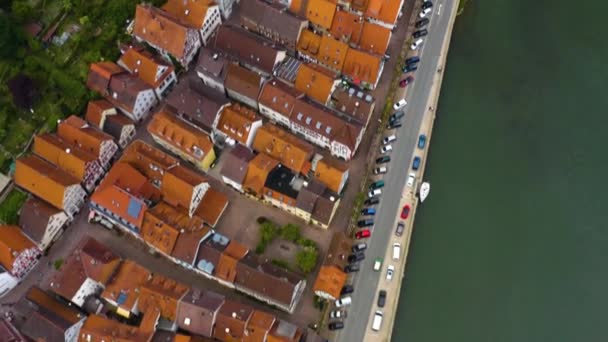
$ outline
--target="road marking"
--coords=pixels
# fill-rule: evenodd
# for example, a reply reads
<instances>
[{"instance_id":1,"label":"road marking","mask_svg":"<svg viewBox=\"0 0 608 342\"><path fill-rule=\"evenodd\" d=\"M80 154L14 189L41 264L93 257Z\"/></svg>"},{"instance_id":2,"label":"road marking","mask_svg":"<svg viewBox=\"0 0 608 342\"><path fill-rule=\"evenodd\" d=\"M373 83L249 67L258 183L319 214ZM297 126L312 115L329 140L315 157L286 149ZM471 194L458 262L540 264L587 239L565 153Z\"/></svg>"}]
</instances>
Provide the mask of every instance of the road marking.
<instances>
[{"instance_id":1,"label":"road marking","mask_svg":"<svg viewBox=\"0 0 608 342\"><path fill-rule=\"evenodd\" d=\"M442 4L441 3L438 7L437 15L440 15L441 13Z\"/></svg>"}]
</instances>

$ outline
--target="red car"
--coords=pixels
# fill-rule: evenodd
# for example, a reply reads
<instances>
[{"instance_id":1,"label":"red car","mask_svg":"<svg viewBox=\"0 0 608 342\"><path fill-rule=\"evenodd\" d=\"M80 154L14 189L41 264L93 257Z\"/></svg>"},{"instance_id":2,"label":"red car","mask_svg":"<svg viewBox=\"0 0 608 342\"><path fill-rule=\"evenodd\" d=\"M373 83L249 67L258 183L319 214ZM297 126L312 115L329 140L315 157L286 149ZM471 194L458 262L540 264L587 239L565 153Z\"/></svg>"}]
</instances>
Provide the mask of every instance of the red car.
<instances>
[{"instance_id":1,"label":"red car","mask_svg":"<svg viewBox=\"0 0 608 342\"><path fill-rule=\"evenodd\" d=\"M408 76L408 77L404 79L399 82L399 86L403 88L414 81L414 77L412 76Z\"/></svg>"},{"instance_id":2,"label":"red car","mask_svg":"<svg viewBox=\"0 0 608 342\"><path fill-rule=\"evenodd\" d=\"M403 219L407 219L407 218L409 215L410 210L410 206L409 205L405 205L402 210L400 217Z\"/></svg>"},{"instance_id":3,"label":"red car","mask_svg":"<svg viewBox=\"0 0 608 342\"><path fill-rule=\"evenodd\" d=\"M355 235L357 239L367 238L371 236L371 231L368 229L364 229L359 231Z\"/></svg>"}]
</instances>

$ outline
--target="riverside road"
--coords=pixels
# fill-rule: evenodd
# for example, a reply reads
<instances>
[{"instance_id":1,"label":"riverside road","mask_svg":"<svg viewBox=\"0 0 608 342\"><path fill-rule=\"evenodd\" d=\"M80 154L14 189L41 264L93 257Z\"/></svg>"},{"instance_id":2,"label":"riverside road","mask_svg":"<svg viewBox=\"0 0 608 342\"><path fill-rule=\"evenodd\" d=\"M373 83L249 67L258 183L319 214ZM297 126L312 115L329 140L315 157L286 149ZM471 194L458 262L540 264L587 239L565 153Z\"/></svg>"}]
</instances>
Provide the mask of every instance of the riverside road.
<instances>
[{"instance_id":1,"label":"riverside road","mask_svg":"<svg viewBox=\"0 0 608 342\"><path fill-rule=\"evenodd\" d=\"M336 341L351 342L364 340L367 329L371 329L370 308L375 308L379 281L386 278L386 267L393 262L385 258L381 272L373 272L373 265L375 257L384 257L388 248L392 248L389 243L393 237L397 221L401 199L406 180L411 168L411 164L424 115L428 109L427 105L430 96L435 96L430 92L436 72L441 72L444 66L439 64L445 35L450 33L450 16L458 2L453 0L435 0L428 28L429 32L420 48L419 55L421 60L418 70L414 73L415 81L404 90L400 88L395 95L395 102L404 96L409 103L404 109L406 116L402 119L403 125L394 132L398 139L392 144L391 161L388 165L388 173L382 178L385 182L380 202L377 206L377 213L371 238L367 242L366 258L361 263L361 271L354 276L353 285L355 289L352 305L348 309L348 317L345 321L345 327L336 336ZM421 180L418 174L414 187L410 191L417 188ZM392 325L387 322L383 322L382 329ZM413 15L417 16L420 10L419 5ZM388 297L387 303L395 299ZM399 262L404 262L402 257Z\"/></svg>"}]
</instances>

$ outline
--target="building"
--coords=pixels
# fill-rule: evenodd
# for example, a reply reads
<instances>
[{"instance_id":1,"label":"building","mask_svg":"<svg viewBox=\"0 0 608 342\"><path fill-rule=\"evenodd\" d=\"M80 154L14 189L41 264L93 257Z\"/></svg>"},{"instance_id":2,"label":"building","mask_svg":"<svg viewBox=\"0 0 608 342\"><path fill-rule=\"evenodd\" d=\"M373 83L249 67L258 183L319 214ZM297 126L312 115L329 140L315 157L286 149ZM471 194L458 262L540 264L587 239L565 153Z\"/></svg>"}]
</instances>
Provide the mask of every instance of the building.
<instances>
[{"instance_id":1,"label":"building","mask_svg":"<svg viewBox=\"0 0 608 342\"><path fill-rule=\"evenodd\" d=\"M301 33L301 38L298 42L297 48L298 56L308 62L316 63L326 67L335 72L341 72L343 67L347 52L349 48L348 44L334 38L330 35L319 35L310 30L306 30ZM320 1L327 1L325 0L317 0Z\"/></svg>"},{"instance_id":2,"label":"building","mask_svg":"<svg viewBox=\"0 0 608 342\"><path fill-rule=\"evenodd\" d=\"M50 289L62 297L70 301L80 307L84 306L85 301L89 296L101 294L105 286L118 267L121 262L120 257L115 254L106 247L91 237L86 237L79 244L79 245L65 261L54 275L50 284Z\"/></svg>"},{"instance_id":3,"label":"building","mask_svg":"<svg viewBox=\"0 0 608 342\"><path fill-rule=\"evenodd\" d=\"M139 287L151 278L152 274L147 269L136 263L130 260L126 260L117 267L116 272L106 285L100 297L107 302L110 306L114 308L117 314L128 319L134 315L139 315L140 312L138 304L140 295Z\"/></svg>"},{"instance_id":4,"label":"building","mask_svg":"<svg viewBox=\"0 0 608 342\"><path fill-rule=\"evenodd\" d=\"M253 147L256 151L264 153L279 161L282 165L292 170L297 174L307 174L311 166L310 161L313 155L314 150L313 146L288 132L271 123L267 123L259 129L253 143Z\"/></svg>"},{"instance_id":5,"label":"building","mask_svg":"<svg viewBox=\"0 0 608 342\"><path fill-rule=\"evenodd\" d=\"M223 83L221 93L215 89L201 85L199 80L190 78L186 78L181 81L169 95L166 101L167 107L169 107L171 112L210 135L213 135L213 125L218 115L222 108L230 103L224 94Z\"/></svg>"},{"instance_id":6,"label":"building","mask_svg":"<svg viewBox=\"0 0 608 342\"><path fill-rule=\"evenodd\" d=\"M242 145L236 145L224 158L222 169L220 171L223 182L240 192L243 192L243 185L248 169L249 163L255 156L253 152L248 148Z\"/></svg>"},{"instance_id":7,"label":"building","mask_svg":"<svg viewBox=\"0 0 608 342\"><path fill-rule=\"evenodd\" d=\"M267 341L270 342L297 342L302 340L304 334L302 330L295 325L283 320L279 320L275 321L274 325L269 333Z\"/></svg>"},{"instance_id":8,"label":"building","mask_svg":"<svg viewBox=\"0 0 608 342\"><path fill-rule=\"evenodd\" d=\"M257 73L244 68L236 64L228 64L224 86L228 96L233 99L242 103L243 103L256 110L258 109L258 98L262 85L264 79Z\"/></svg>"},{"instance_id":9,"label":"building","mask_svg":"<svg viewBox=\"0 0 608 342\"><path fill-rule=\"evenodd\" d=\"M350 48L347 52L344 61L342 72L343 76L347 77L351 82L358 86L361 86L368 89L374 89L378 83L384 67L384 61L380 56L355 49Z\"/></svg>"},{"instance_id":10,"label":"building","mask_svg":"<svg viewBox=\"0 0 608 342\"><path fill-rule=\"evenodd\" d=\"M262 118L254 111L245 106L237 104L233 104L223 108L218 116L214 125L216 136L220 136L224 141L230 145L237 143L244 145L250 148L258 130L262 125Z\"/></svg>"},{"instance_id":11,"label":"building","mask_svg":"<svg viewBox=\"0 0 608 342\"><path fill-rule=\"evenodd\" d=\"M245 335L243 341L246 342L267 341L269 333L277 320L275 316L265 312L257 310L254 310L252 315L247 323L245 330Z\"/></svg>"},{"instance_id":12,"label":"building","mask_svg":"<svg viewBox=\"0 0 608 342\"><path fill-rule=\"evenodd\" d=\"M112 62L100 62L91 64L87 80L87 87L101 95L130 118L135 121L140 121L144 119L150 111L153 106L157 104L157 100L154 87L149 85L136 75L131 73L120 66Z\"/></svg>"},{"instance_id":13,"label":"building","mask_svg":"<svg viewBox=\"0 0 608 342\"><path fill-rule=\"evenodd\" d=\"M198 168L204 171L208 171L216 157L213 147L213 143L208 135L175 116L164 111L155 114L147 129L157 143L183 159L192 163Z\"/></svg>"},{"instance_id":14,"label":"building","mask_svg":"<svg viewBox=\"0 0 608 342\"><path fill-rule=\"evenodd\" d=\"M0 298L5 295L18 285L19 279L13 275L5 268L0 264ZM4 332L3 331L0 321L0 333Z\"/></svg>"},{"instance_id":15,"label":"building","mask_svg":"<svg viewBox=\"0 0 608 342\"><path fill-rule=\"evenodd\" d=\"M371 22L364 22L360 40L356 43L356 47L363 51L382 56L386 55L392 34L391 29L385 27Z\"/></svg>"},{"instance_id":16,"label":"building","mask_svg":"<svg viewBox=\"0 0 608 342\"><path fill-rule=\"evenodd\" d=\"M171 330L175 331L176 325L178 303L181 302L190 289L189 287L174 280L157 274L154 274L149 280L140 287L140 295L139 306L142 312L148 312L157 309L160 311L160 316L172 326Z\"/></svg>"},{"instance_id":17,"label":"building","mask_svg":"<svg viewBox=\"0 0 608 342\"><path fill-rule=\"evenodd\" d=\"M295 207L295 215L324 229L328 228L339 205L340 200L339 195L334 192L329 190L325 185L315 180L304 183L298 192Z\"/></svg>"},{"instance_id":18,"label":"building","mask_svg":"<svg viewBox=\"0 0 608 342\"><path fill-rule=\"evenodd\" d=\"M349 11L337 11L334 18L330 32L335 38L350 44L351 47L360 49L372 53L383 56L387 51L392 33L390 29L368 21L362 16L356 13Z\"/></svg>"},{"instance_id":19,"label":"building","mask_svg":"<svg viewBox=\"0 0 608 342\"><path fill-rule=\"evenodd\" d=\"M296 90L296 89L281 81L274 78L264 84L259 96L259 109L261 114L265 116L273 122L278 123L283 126L289 128L291 117L296 101L304 97L303 93Z\"/></svg>"},{"instance_id":20,"label":"building","mask_svg":"<svg viewBox=\"0 0 608 342\"><path fill-rule=\"evenodd\" d=\"M180 165L169 169L163 174L162 183L160 187L164 202L166 202L175 207L184 208L186 213L189 217L193 216L196 210L200 205L210 188L207 179L198 173Z\"/></svg>"},{"instance_id":21,"label":"building","mask_svg":"<svg viewBox=\"0 0 608 342\"><path fill-rule=\"evenodd\" d=\"M367 8L365 12L365 16L370 22L375 23L388 29L393 30L401 13L404 2L404 0L369 0Z\"/></svg>"},{"instance_id":22,"label":"building","mask_svg":"<svg viewBox=\"0 0 608 342\"><path fill-rule=\"evenodd\" d=\"M154 328L159 317L158 313L150 312L145 315L143 320L139 327L137 327L121 323L119 321L106 318L96 314L88 316L81 329L80 334L79 341L84 342L128 342L149 342L154 334Z\"/></svg>"},{"instance_id":23,"label":"building","mask_svg":"<svg viewBox=\"0 0 608 342\"><path fill-rule=\"evenodd\" d=\"M264 186L270 172L279 165L279 161L263 153L258 153L249 163L249 165L242 187L245 193L257 198L262 198L264 194Z\"/></svg>"},{"instance_id":24,"label":"building","mask_svg":"<svg viewBox=\"0 0 608 342\"><path fill-rule=\"evenodd\" d=\"M248 31L234 26L224 25L220 26L212 44L212 47L224 53L247 68L268 78L273 72L276 66L286 58L286 52L283 48L276 45L271 41Z\"/></svg>"},{"instance_id":25,"label":"building","mask_svg":"<svg viewBox=\"0 0 608 342\"><path fill-rule=\"evenodd\" d=\"M224 304L225 300L224 296L209 291L197 289L190 289L178 304L177 313L177 324L179 328L192 334L208 337L212 337L214 328L220 308Z\"/></svg>"},{"instance_id":26,"label":"building","mask_svg":"<svg viewBox=\"0 0 608 342\"><path fill-rule=\"evenodd\" d=\"M133 34L138 41L144 41L156 49L162 54L166 56L171 55L183 66L187 68L195 56L201 45L200 33L197 29L190 26L185 22L170 14L164 11L147 4L137 4L134 21Z\"/></svg>"},{"instance_id":27,"label":"building","mask_svg":"<svg viewBox=\"0 0 608 342\"><path fill-rule=\"evenodd\" d=\"M202 80L205 85L222 93L225 93L224 83L226 78L228 65L231 64L225 54L217 50L205 47L200 48L196 69L197 74Z\"/></svg>"},{"instance_id":28,"label":"building","mask_svg":"<svg viewBox=\"0 0 608 342\"><path fill-rule=\"evenodd\" d=\"M304 183L302 179L297 178L297 175L290 169L280 164L270 171L264 183L263 194L264 201L269 203L274 206L278 207L294 215L299 189Z\"/></svg>"},{"instance_id":29,"label":"building","mask_svg":"<svg viewBox=\"0 0 608 342\"><path fill-rule=\"evenodd\" d=\"M20 229L18 226L0 225L0 265L18 279L22 278L30 272L36 265L41 254L40 250L36 246Z\"/></svg>"},{"instance_id":30,"label":"building","mask_svg":"<svg viewBox=\"0 0 608 342\"><path fill-rule=\"evenodd\" d=\"M93 126L112 136L114 140L121 148L125 148L135 135L135 123L130 118L118 113L112 103L104 99L89 101L85 117L86 121Z\"/></svg>"},{"instance_id":31,"label":"building","mask_svg":"<svg viewBox=\"0 0 608 342\"><path fill-rule=\"evenodd\" d=\"M346 284L347 276L343 271L344 267L348 264L347 258L351 253L353 242L344 232L336 232L332 237L329 249L320 271L313 287L313 290L317 296L329 300L334 300L340 297L340 292L343 286Z\"/></svg>"},{"instance_id":32,"label":"building","mask_svg":"<svg viewBox=\"0 0 608 342\"><path fill-rule=\"evenodd\" d=\"M328 187L332 191L338 194L341 194L348 179L349 175L349 169L347 164L334 158L318 155L313 159L312 168L314 178Z\"/></svg>"},{"instance_id":33,"label":"building","mask_svg":"<svg viewBox=\"0 0 608 342\"><path fill-rule=\"evenodd\" d=\"M54 241L58 239L62 232L64 227L69 223L69 218L66 213L50 205L45 202L34 197L30 197L23 205L20 210L19 223L21 229L37 246L41 251L45 251Z\"/></svg>"},{"instance_id":34,"label":"building","mask_svg":"<svg viewBox=\"0 0 608 342\"><path fill-rule=\"evenodd\" d=\"M200 34L201 42L203 46L207 45L211 36L221 24L220 7L214 0L168 0L162 7L163 10L169 13L190 27L197 29Z\"/></svg>"},{"instance_id":35,"label":"building","mask_svg":"<svg viewBox=\"0 0 608 342\"><path fill-rule=\"evenodd\" d=\"M0 318L0 336L6 339L6 342L26 342L28 341L10 321L4 318ZM1 297L1 291L0 294Z\"/></svg>"},{"instance_id":36,"label":"building","mask_svg":"<svg viewBox=\"0 0 608 342\"><path fill-rule=\"evenodd\" d=\"M105 172L98 161L97 157L75 146L70 144L56 135L51 133L44 133L34 137L34 143L32 149L35 154L56 166L79 181L87 191L91 191L95 186L97 182Z\"/></svg>"},{"instance_id":37,"label":"building","mask_svg":"<svg viewBox=\"0 0 608 342\"><path fill-rule=\"evenodd\" d=\"M227 20L231 16L233 8L237 2L237 5L239 1L235 0L218 0L217 3L219 6L221 14L223 19Z\"/></svg>"},{"instance_id":38,"label":"building","mask_svg":"<svg viewBox=\"0 0 608 342\"><path fill-rule=\"evenodd\" d=\"M79 211L84 202L86 194L85 190L80 186L80 181L52 164L34 155L20 158L16 161L15 177L15 183L19 186L57 208L63 210L71 219Z\"/></svg>"},{"instance_id":39,"label":"building","mask_svg":"<svg viewBox=\"0 0 608 342\"><path fill-rule=\"evenodd\" d=\"M329 30L331 27L335 13L337 8L337 4L331 1L327 0L308 0L306 10L306 17L315 28L319 30Z\"/></svg>"},{"instance_id":40,"label":"building","mask_svg":"<svg viewBox=\"0 0 608 342\"><path fill-rule=\"evenodd\" d=\"M221 341L242 341L245 334L245 328L254 310L250 307L235 301L230 300L226 300L217 314L215 327L213 335L214 338Z\"/></svg>"},{"instance_id":41,"label":"building","mask_svg":"<svg viewBox=\"0 0 608 342\"><path fill-rule=\"evenodd\" d=\"M322 104L326 104L329 100L331 95L341 82L341 81L337 73L319 65L307 63L303 63L298 69L295 81L295 89L303 93L310 98Z\"/></svg>"},{"instance_id":42,"label":"building","mask_svg":"<svg viewBox=\"0 0 608 342\"><path fill-rule=\"evenodd\" d=\"M284 6L260 0L243 0L240 6L240 24L247 29L257 33L285 47L290 50L294 51L302 30L308 26L308 20L293 15L287 12Z\"/></svg>"},{"instance_id":43,"label":"building","mask_svg":"<svg viewBox=\"0 0 608 342\"><path fill-rule=\"evenodd\" d=\"M363 91L353 87L346 89L338 88L332 94L329 107L346 114L356 119L367 127L370 119L374 111L376 102L374 98L369 94Z\"/></svg>"},{"instance_id":44,"label":"building","mask_svg":"<svg viewBox=\"0 0 608 342\"><path fill-rule=\"evenodd\" d=\"M99 161L102 167L106 168L118 150L118 147L111 136L102 132L88 124L82 119L73 115L61 121L57 128L57 135L69 144L74 145L88 153L94 155Z\"/></svg>"},{"instance_id":45,"label":"building","mask_svg":"<svg viewBox=\"0 0 608 342\"><path fill-rule=\"evenodd\" d=\"M130 46L122 51L122 55L116 63L138 77L153 89L158 99L164 98L171 86L177 82L177 78L174 66L167 61L145 50L144 46Z\"/></svg>"},{"instance_id":46,"label":"building","mask_svg":"<svg viewBox=\"0 0 608 342\"><path fill-rule=\"evenodd\" d=\"M25 296L26 301L32 309L21 328L21 332L26 336L35 341L54 341L77 342L80 330L85 321L86 316L74 307L69 306L58 300L53 296L45 292L38 287L34 286L28 292Z\"/></svg>"}]
</instances>

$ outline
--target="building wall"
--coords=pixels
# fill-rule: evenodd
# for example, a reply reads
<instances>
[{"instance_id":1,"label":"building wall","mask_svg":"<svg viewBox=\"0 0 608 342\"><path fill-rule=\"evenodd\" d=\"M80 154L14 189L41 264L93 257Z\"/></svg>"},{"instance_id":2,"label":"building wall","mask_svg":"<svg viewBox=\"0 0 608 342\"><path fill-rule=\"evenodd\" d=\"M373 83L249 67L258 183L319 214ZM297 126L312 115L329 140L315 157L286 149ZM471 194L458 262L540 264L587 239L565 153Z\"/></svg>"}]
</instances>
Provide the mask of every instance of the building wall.
<instances>
[{"instance_id":1,"label":"building wall","mask_svg":"<svg viewBox=\"0 0 608 342\"><path fill-rule=\"evenodd\" d=\"M238 191L242 193L244 191L242 187L242 184L240 184L226 177L222 176L222 179L224 182L225 183L233 188Z\"/></svg>"},{"instance_id":2,"label":"building wall","mask_svg":"<svg viewBox=\"0 0 608 342\"><path fill-rule=\"evenodd\" d=\"M231 98L238 101L243 103L257 110L258 110L258 104L257 99L252 99L230 89L226 88L227 95Z\"/></svg>"},{"instance_id":3,"label":"building wall","mask_svg":"<svg viewBox=\"0 0 608 342\"><path fill-rule=\"evenodd\" d=\"M201 37L201 41L203 46L207 46L209 39L221 24L220 8L216 5L208 8L204 22L203 26L200 31Z\"/></svg>"},{"instance_id":4,"label":"building wall","mask_svg":"<svg viewBox=\"0 0 608 342\"><path fill-rule=\"evenodd\" d=\"M20 252L13 262L11 273L17 278L21 279L27 275L36 265L40 256L40 250L36 247L26 249Z\"/></svg>"},{"instance_id":5,"label":"building wall","mask_svg":"<svg viewBox=\"0 0 608 342\"><path fill-rule=\"evenodd\" d=\"M127 126L123 126L118 144L120 145L120 147L124 149L134 137L136 132L135 127L134 125L125 125Z\"/></svg>"},{"instance_id":6,"label":"building wall","mask_svg":"<svg viewBox=\"0 0 608 342\"><path fill-rule=\"evenodd\" d=\"M298 217L307 222L311 220L311 213L296 207L295 210L294 214Z\"/></svg>"},{"instance_id":7,"label":"building wall","mask_svg":"<svg viewBox=\"0 0 608 342\"><path fill-rule=\"evenodd\" d=\"M294 215L295 215L296 211L296 199L291 198L268 188L264 187L263 190L263 199L271 204L284 210Z\"/></svg>"},{"instance_id":8,"label":"building wall","mask_svg":"<svg viewBox=\"0 0 608 342\"><path fill-rule=\"evenodd\" d=\"M86 298L91 295L101 293L103 289L102 285L92 279L87 278L83 283L73 298L70 299L73 303L81 307L83 306Z\"/></svg>"},{"instance_id":9,"label":"building wall","mask_svg":"<svg viewBox=\"0 0 608 342\"><path fill-rule=\"evenodd\" d=\"M186 44L184 48L184 58L180 59L180 63L184 66L185 69L188 69L188 65L191 63L195 56L201 46L200 35L196 30L189 30L186 39Z\"/></svg>"},{"instance_id":10,"label":"building wall","mask_svg":"<svg viewBox=\"0 0 608 342\"><path fill-rule=\"evenodd\" d=\"M200 72L197 72L198 76L202 79L204 84L219 91L224 94L225 92L223 81L216 80L215 78L210 75L205 74Z\"/></svg>"},{"instance_id":11,"label":"building wall","mask_svg":"<svg viewBox=\"0 0 608 342\"><path fill-rule=\"evenodd\" d=\"M8 272L3 272L5 273L0 273L0 298L2 297L11 291L18 284L19 280Z\"/></svg>"},{"instance_id":12,"label":"building wall","mask_svg":"<svg viewBox=\"0 0 608 342\"><path fill-rule=\"evenodd\" d=\"M137 95L135 103L133 107L133 111L130 117L134 121L138 122L144 119L144 118L149 112L152 107L157 104L156 93L151 89L147 89L149 90L142 91Z\"/></svg>"},{"instance_id":13,"label":"building wall","mask_svg":"<svg viewBox=\"0 0 608 342\"><path fill-rule=\"evenodd\" d=\"M299 124L294 121L291 121L290 127L292 131L300 134L307 140L323 148L329 149L331 144L330 139L316 132L311 130L304 126Z\"/></svg>"},{"instance_id":14,"label":"building wall","mask_svg":"<svg viewBox=\"0 0 608 342\"><path fill-rule=\"evenodd\" d=\"M208 191L210 187L209 183L205 182L200 184L193 188L193 192L189 209L189 215L191 218L199 205L206 192Z\"/></svg>"},{"instance_id":15,"label":"building wall","mask_svg":"<svg viewBox=\"0 0 608 342\"><path fill-rule=\"evenodd\" d=\"M97 205L97 203L90 201L89 203L89 207L91 211L100 216L100 219L105 220L116 226L123 228L125 230L135 234L139 234L140 227L138 227L130 223L123 219L119 216L105 208L101 206ZM102 223L106 227L111 229L113 227L108 227L107 225Z\"/></svg>"},{"instance_id":16,"label":"building wall","mask_svg":"<svg viewBox=\"0 0 608 342\"><path fill-rule=\"evenodd\" d=\"M58 238L61 232L63 227L68 223L69 219L67 215L63 212L60 212L52 216L51 216L47 224L44 236L43 237L38 246L41 250L45 250L49 247L52 242Z\"/></svg>"},{"instance_id":17,"label":"building wall","mask_svg":"<svg viewBox=\"0 0 608 342\"><path fill-rule=\"evenodd\" d=\"M84 187L88 192L94 189L96 183L105 172L97 160L92 162L88 162L85 166L85 174L84 179L82 183Z\"/></svg>"},{"instance_id":18,"label":"building wall","mask_svg":"<svg viewBox=\"0 0 608 342\"><path fill-rule=\"evenodd\" d=\"M253 122L251 125L250 130L247 141L246 141L245 145L250 148L251 148L253 141L257 133L257 130L261 127L263 123L262 120L260 120Z\"/></svg>"},{"instance_id":19,"label":"building wall","mask_svg":"<svg viewBox=\"0 0 608 342\"><path fill-rule=\"evenodd\" d=\"M232 0L220 0L216 2L218 3L221 14L224 19L228 19L231 16L234 4L239 2L238 1Z\"/></svg>"},{"instance_id":20,"label":"building wall","mask_svg":"<svg viewBox=\"0 0 608 342\"><path fill-rule=\"evenodd\" d=\"M73 218L75 214L79 211L81 206L84 204L84 200L86 196L85 191L80 185L76 184L71 186L66 187L64 191L63 205L63 209L70 218Z\"/></svg>"},{"instance_id":21,"label":"building wall","mask_svg":"<svg viewBox=\"0 0 608 342\"><path fill-rule=\"evenodd\" d=\"M114 156L118 150L118 146L116 144L113 140L106 140L101 143L99 159L100 163L102 167L106 167Z\"/></svg>"},{"instance_id":22,"label":"building wall","mask_svg":"<svg viewBox=\"0 0 608 342\"><path fill-rule=\"evenodd\" d=\"M332 141L330 147L330 149L332 156L338 157L348 161L349 160L351 159L353 154L351 150L345 145L341 143L336 141Z\"/></svg>"},{"instance_id":23,"label":"building wall","mask_svg":"<svg viewBox=\"0 0 608 342\"><path fill-rule=\"evenodd\" d=\"M65 341L68 342L74 342L78 341L78 338L80 330L84 323L85 319L84 316L80 321L75 324L67 329L65 333Z\"/></svg>"},{"instance_id":24,"label":"building wall","mask_svg":"<svg viewBox=\"0 0 608 342\"><path fill-rule=\"evenodd\" d=\"M273 121L286 127L290 128L290 123L289 118L283 115L269 107L266 106L260 103L259 106L259 110L261 114L265 116L272 121Z\"/></svg>"},{"instance_id":25,"label":"building wall","mask_svg":"<svg viewBox=\"0 0 608 342\"><path fill-rule=\"evenodd\" d=\"M177 82L177 77L175 71L174 71L167 75L167 76L159 86L155 89L155 93L158 99L161 100L163 99L170 88L173 84Z\"/></svg>"},{"instance_id":26,"label":"building wall","mask_svg":"<svg viewBox=\"0 0 608 342\"><path fill-rule=\"evenodd\" d=\"M215 152L212 148L208 153L206 153L202 159L194 159L191 155L186 153L180 149L176 148L157 135L151 134L154 140L159 144L165 148L178 156L183 159L192 163L196 167L201 170L207 172L212 164L216 158Z\"/></svg>"}]
</instances>

